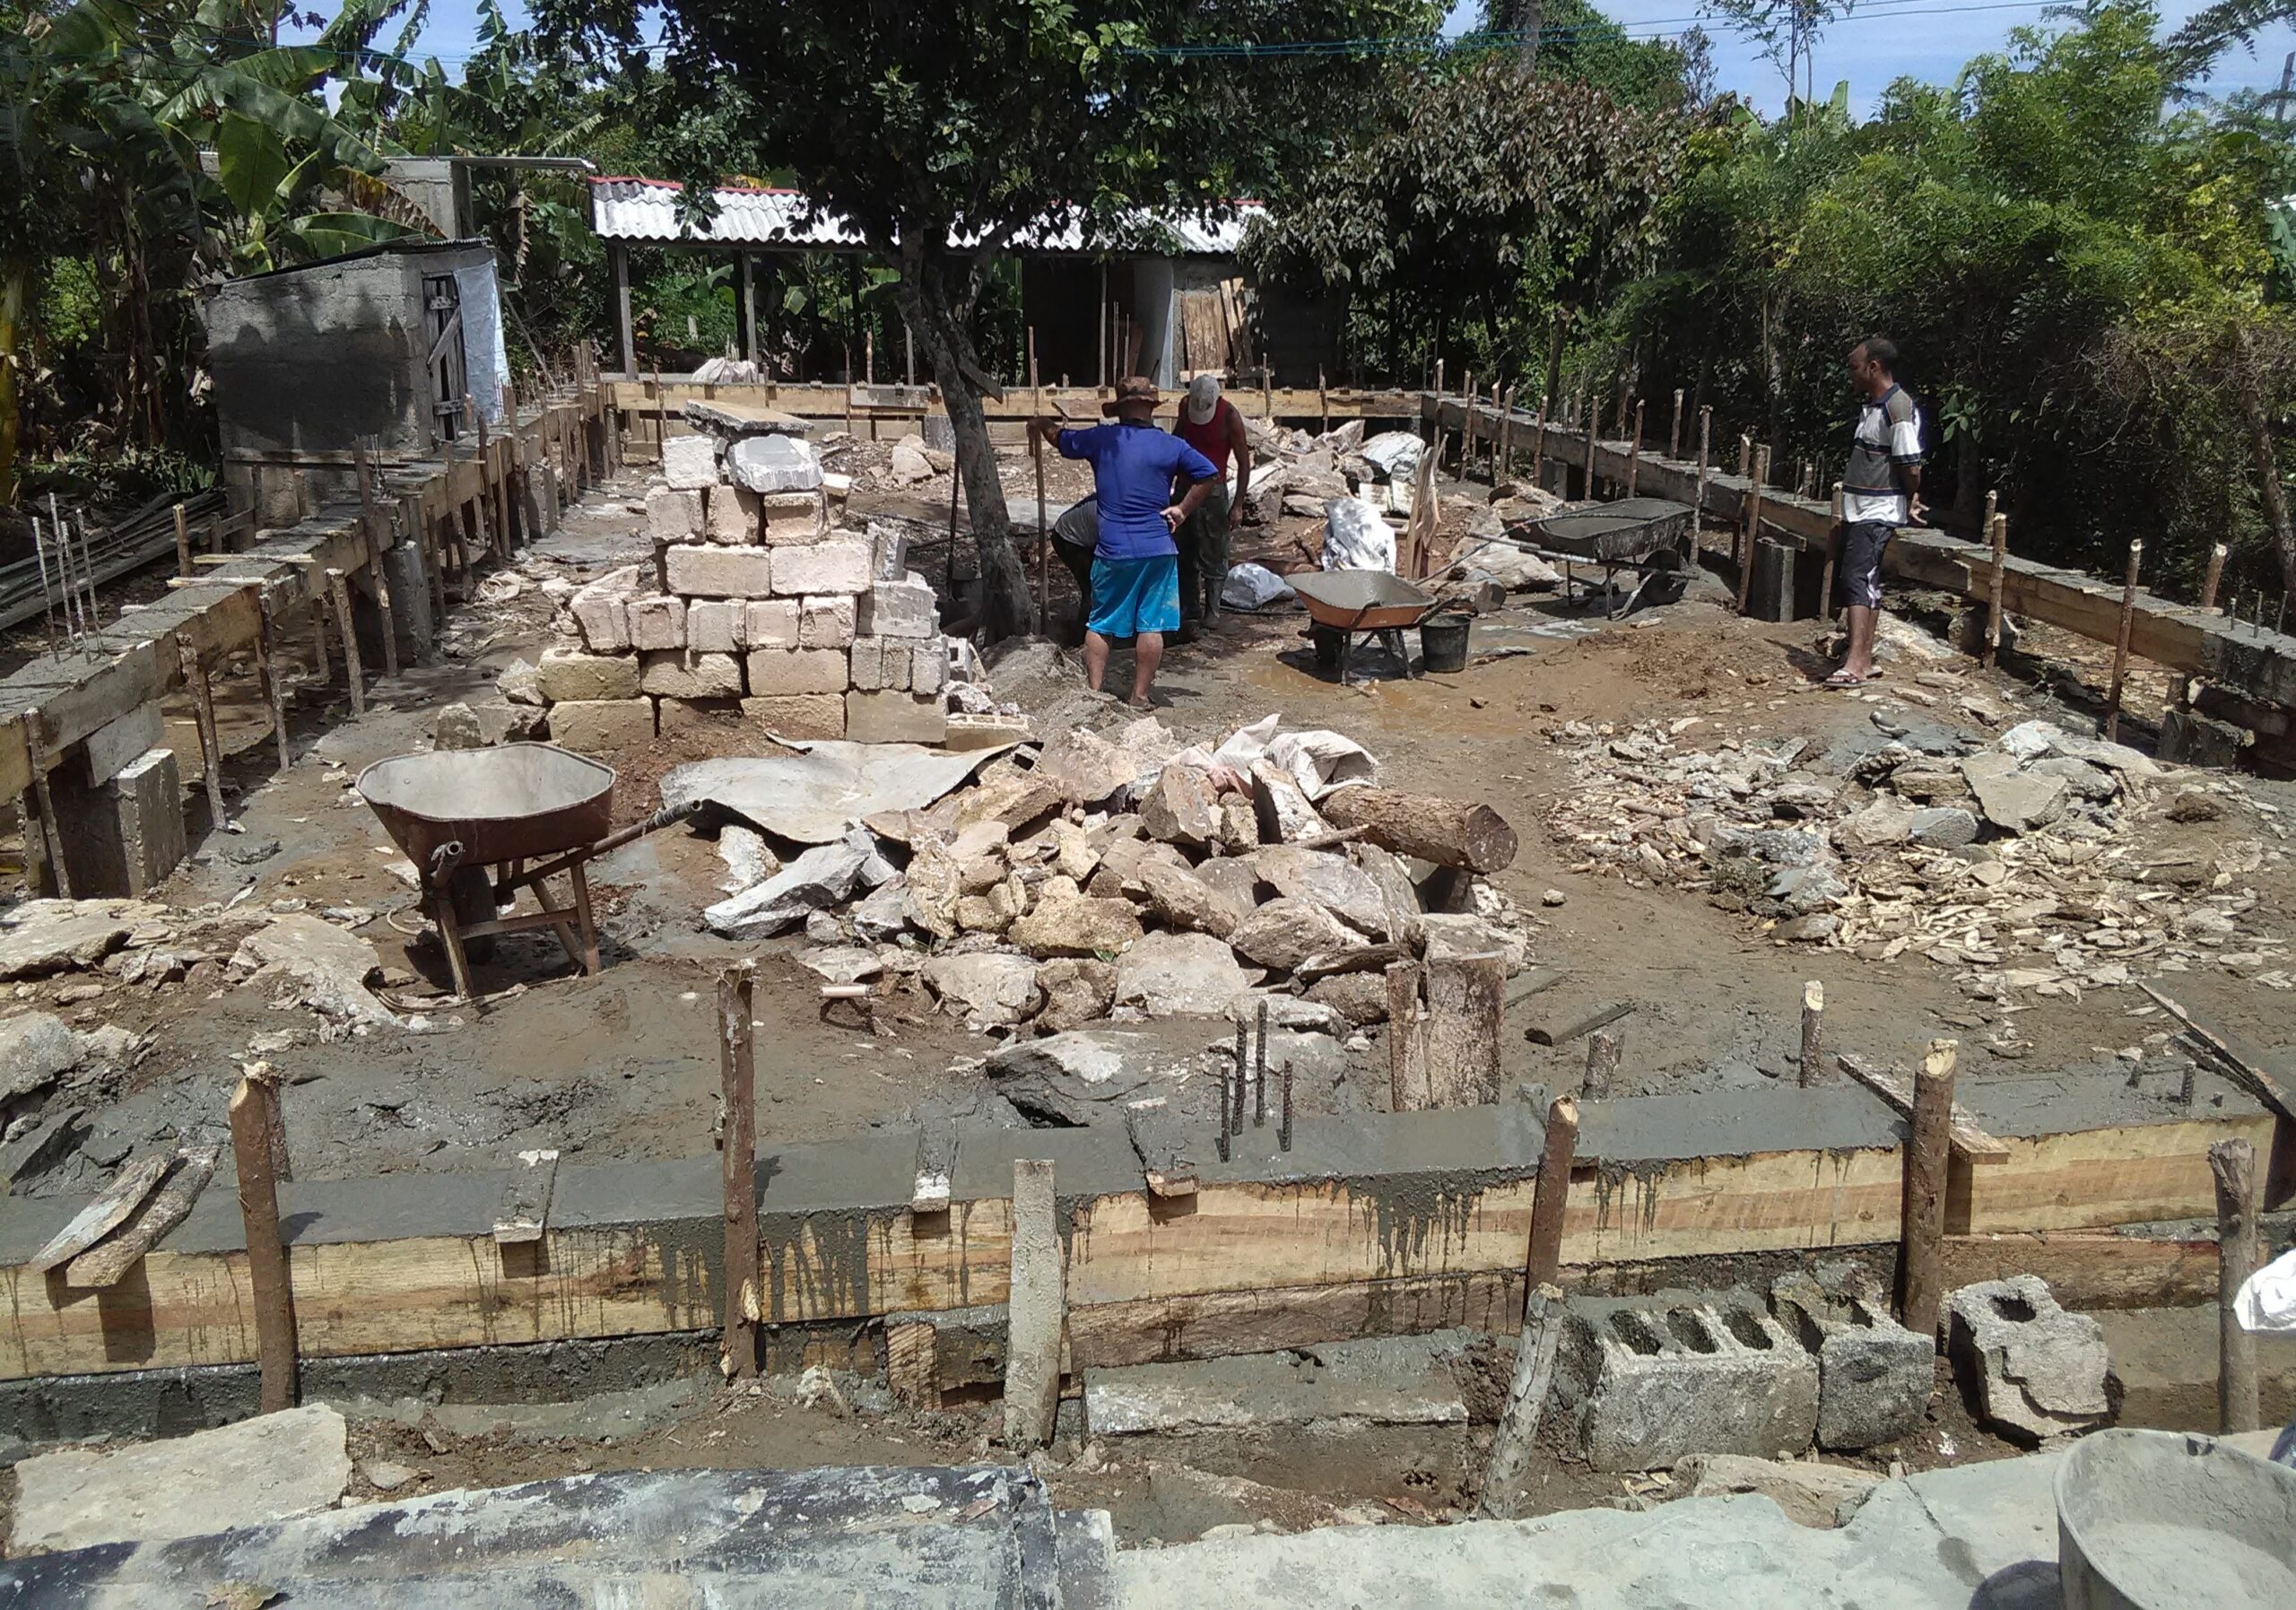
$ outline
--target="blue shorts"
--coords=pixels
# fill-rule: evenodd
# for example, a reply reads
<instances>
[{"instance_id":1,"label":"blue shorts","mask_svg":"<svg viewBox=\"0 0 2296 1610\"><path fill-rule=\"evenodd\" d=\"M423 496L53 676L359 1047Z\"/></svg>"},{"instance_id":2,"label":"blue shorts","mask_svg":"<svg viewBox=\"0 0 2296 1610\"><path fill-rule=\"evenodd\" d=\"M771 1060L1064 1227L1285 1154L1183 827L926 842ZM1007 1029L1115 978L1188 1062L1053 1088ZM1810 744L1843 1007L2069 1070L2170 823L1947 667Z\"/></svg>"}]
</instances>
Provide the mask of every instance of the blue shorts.
<instances>
[{"instance_id":1,"label":"blue shorts","mask_svg":"<svg viewBox=\"0 0 2296 1610\"><path fill-rule=\"evenodd\" d=\"M1144 633L1177 631L1180 619L1177 554L1169 554L1141 559L1115 561L1095 558L1091 571L1093 612L1087 623L1090 631L1109 638L1133 638Z\"/></svg>"}]
</instances>

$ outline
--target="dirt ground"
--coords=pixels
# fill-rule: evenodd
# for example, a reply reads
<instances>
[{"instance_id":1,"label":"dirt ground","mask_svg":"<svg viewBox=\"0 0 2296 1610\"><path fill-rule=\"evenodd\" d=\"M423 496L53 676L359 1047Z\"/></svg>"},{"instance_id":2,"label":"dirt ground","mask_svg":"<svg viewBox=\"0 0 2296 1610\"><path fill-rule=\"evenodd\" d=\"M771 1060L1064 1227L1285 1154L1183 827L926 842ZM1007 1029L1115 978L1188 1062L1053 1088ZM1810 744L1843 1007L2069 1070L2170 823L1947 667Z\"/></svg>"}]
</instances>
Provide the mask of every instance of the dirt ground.
<instances>
[{"instance_id":1,"label":"dirt ground","mask_svg":"<svg viewBox=\"0 0 2296 1610\"><path fill-rule=\"evenodd\" d=\"M698 921L724 870L709 837L681 826L640 840L598 867L605 968L581 979L548 936L506 940L476 1005L457 1005L395 848L350 785L364 765L426 745L440 706L491 697L494 675L549 643L553 595L643 553L640 476L587 497L557 533L455 614L439 662L374 688L365 717L350 719L340 684L297 698L294 764L275 776L252 680L223 683L232 831L213 832L195 804L195 857L163 892L167 905L246 918L302 908L354 924L386 962L386 1000L416 1027L329 1040L228 975L219 943L179 980L150 988L69 972L13 991L83 1029L116 1024L138 1037L129 1065L70 1092L93 1123L87 1145L30 1188L38 1194L88 1189L137 1144L190 1127L219 1135L238 1063L259 1056L284 1073L290 1151L305 1179L491 1166L539 1144L594 1160L694 1155L709 1148L718 1075L711 1000L718 969L741 953L759 954L761 1138L830 1137L893 1121L923 1097L965 1094L992 1042L939 1013L912 979L881 1009L874 1037L850 1016L824 1015L815 977L791 961L802 935L747 947L710 936ZM1166 657L1158 714L1186 739L1212 738L1275 710L1292 727L1332 727L1369 748L1389 785L1490 803L1517 827L1522 853L1494 882L1534 921L1533 962L1568 970L1537 1010L1627 1000L1620 1093L1792 1078L1803 981L1824 980L1831 1045L1904 1065L1935 1034L1963 1036L1962 1075L2105 1077L2141 998L2126 989L2020 1003L2018 1060L1995 1061L1975 1034L2000 1013L1918 952L1881 956L1782 944L1726 900L1589 870L1546 830L1552 803L1573 786L1561 725L1698 718L1702 745L1791 733L1830 745L1867 731L1877 694L1823 692L1817 629L1740 620L1709 578L1682 605L1610 623L1535 601L1478 621L1467 670L1407 679L1370 655L1349 687L1316 675L1300 614L1236 617ZM1059 1501L1111 1508L1126 1541L1176 1540L1222 1524L1452 1518L1489 1434L1479 1427L1065 1441L1046 1465ZM757 1395L717 1389L634 1417L627 1434L590 1425L553 1436L382 1419L361 1423L356 1452L418 1467L418 1490L631 1466L944 1461L989 1457L993 1414L801 1406L783 1381ZM2178 996L2204 1019L2267 1048L2296 1040L2292 1000L2224 970L2196 970L2179 980ZM2169 829L2161 849L2209 848L2237 837L2285 847L2296 787L2251 779L2224 819ZM1988 674L1957 666L2009 723L2039 717L2090 731L2078 675ZM1918 1466L2001 1451L1945 1392L1923 1432L1878 1457ZM1535 1472L1526 1513L1664 1493L1646 1481L1595 1476L1548 1459ZM1383 1105L1385 1050L1374 1043L1332 1090L1300 1092L1303 1112ZM1541 1048L1511 1032L1503 1046L1508 1075L1575 1088L1586 1048ZM1233 556L1296 569L1312 549L1304 520L1241 532ZM2283 856L2256 869L2256 929L2289 934L2296 884ZM948 493L945 480L856 499L899 514ZM1175 1046L1223 1041L1224 1022L1175 1023ZM170 724L188 780L199 773L187 711ZM1007 455L1007 489L1033 495L1029 460ZM1996 729L1943 709L1935 718L1983 737ZM635 788L617 803L625 818L653 805ZM2156 703L2168 685L2157 674L2137 684ZM662 753L642 767L653 776L686 754Z\"/></svg>"}]
</instances>

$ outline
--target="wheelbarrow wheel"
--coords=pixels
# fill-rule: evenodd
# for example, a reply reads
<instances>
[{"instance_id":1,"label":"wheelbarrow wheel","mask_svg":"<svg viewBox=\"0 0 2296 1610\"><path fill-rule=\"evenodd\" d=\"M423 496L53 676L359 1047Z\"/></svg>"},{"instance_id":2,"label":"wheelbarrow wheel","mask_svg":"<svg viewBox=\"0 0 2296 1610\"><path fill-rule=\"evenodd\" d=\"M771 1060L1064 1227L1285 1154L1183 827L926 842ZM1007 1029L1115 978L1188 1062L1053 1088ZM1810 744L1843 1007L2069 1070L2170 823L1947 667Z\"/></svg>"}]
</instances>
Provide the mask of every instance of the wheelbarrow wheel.
<instances>
[{"instance_id":1,"label":"wheelbarrow wheel","mask_svg":"<svg viewBox=\"0 0 2296 1610\"><path fill-rule=\"evenodd\" d=\"M451 874L448 888L449 901L458 926L465 928L494 920L497 915L491 878L484 866L463 866ZM475 964L490 962L496 949L496 935L464 939L463 947L467 960Z\"/></svg>"}]
</instances>

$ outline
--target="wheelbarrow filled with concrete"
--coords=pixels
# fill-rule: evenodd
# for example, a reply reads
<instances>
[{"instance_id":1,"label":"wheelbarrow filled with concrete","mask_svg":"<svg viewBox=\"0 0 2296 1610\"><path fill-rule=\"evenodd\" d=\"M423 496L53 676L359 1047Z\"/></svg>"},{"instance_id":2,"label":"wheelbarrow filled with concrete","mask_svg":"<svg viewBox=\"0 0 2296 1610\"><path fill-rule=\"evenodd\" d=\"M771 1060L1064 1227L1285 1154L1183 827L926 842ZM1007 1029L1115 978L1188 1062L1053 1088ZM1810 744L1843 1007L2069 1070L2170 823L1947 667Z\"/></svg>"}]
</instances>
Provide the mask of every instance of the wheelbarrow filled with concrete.
<instances>
[{"instance_id":1,"label":"wheelbarrow filled with concrete","mask_svg":"<svg viewBox=\"0 0 2296 1610\"><path fill-rule=\"evenodd\" d=\"M615 771L600 762L553 745L519 743L498 747L400 755L378 761L361 772L355 787L416 868L426 907L439 930L458 995L473 996L469 963L489 960L496 936L546 927L555 930L575 965L593 974L601 966L586 870L587 861L692 813L692 805L667 809L618 831L609 831ZM570 905L554 905L546 881L563 873L570 882ZM522 891L531 891L540 910L501 916Z\"/></svg>"},{"instance_id":2,"label":"wheelbarrow filled with concrete","mask_svg":"<svg viewBox=\"0 0 2296 1610\"><path fill-rule=\"evenodd\" d=\"M1422 587L1384 570L1344 570L1294 573L1285 578L1307 609L1312 622L1309 632L1319 666L1335 671L1342 683L1348 680L1353 643L1358 634L1380 634L1410 676L1410 657L1402 636L1403 629L1419 624L1437 605L1437 599Z\"/></svg>"}]
</instances>

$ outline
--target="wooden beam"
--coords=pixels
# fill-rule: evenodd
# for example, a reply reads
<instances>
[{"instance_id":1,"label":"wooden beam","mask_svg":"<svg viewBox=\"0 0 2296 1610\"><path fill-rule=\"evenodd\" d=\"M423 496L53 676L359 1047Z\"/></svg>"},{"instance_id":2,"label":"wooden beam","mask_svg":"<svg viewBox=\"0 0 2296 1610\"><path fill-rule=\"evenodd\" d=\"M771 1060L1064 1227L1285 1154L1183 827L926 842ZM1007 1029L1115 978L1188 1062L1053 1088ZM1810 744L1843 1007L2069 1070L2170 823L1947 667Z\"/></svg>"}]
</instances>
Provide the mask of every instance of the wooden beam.
<instances>
[{"instance_id":1,"label":"wooden beam","mask_svg":"<svg viewBox=\"0 0 2296 1610\"><path fill-rule=\"evenodd\" d=\"M1984 1131L1957 1101L1951 1109L1950 1138L1952 1154L1972 1163L1995 1164L2005 1161L2011 1153L2007 1144ZM1893 1072L1868 1066L1857 1057L1844 1053L1837 1057L1837 1065L1860 1084L1877 1095L1900 1117L1910 1121L1914 1115L1913 1092L1908 1081Z\"/></svg>"}]
</instances>

